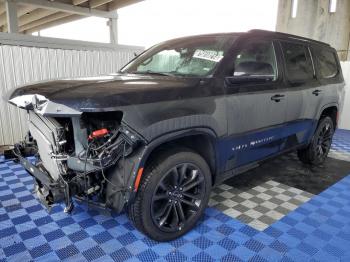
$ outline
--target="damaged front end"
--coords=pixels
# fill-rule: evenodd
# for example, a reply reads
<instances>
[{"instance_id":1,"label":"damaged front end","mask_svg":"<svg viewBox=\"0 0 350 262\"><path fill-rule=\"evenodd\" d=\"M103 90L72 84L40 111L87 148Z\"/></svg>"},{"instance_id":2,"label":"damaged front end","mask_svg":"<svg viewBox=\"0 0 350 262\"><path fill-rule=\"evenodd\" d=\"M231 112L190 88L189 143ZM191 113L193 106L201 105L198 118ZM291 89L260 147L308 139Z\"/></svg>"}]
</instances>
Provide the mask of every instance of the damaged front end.
<instances>
[{"instance_id":1,"label":"damaged front end","mask_svg":"<svg viewBox=\"0 0 350 262\"><path fill-rule=\"evenodd\" d=\"M29 134L26 140L14 145L13 153L26 170L34 177L36 194L42 203L49 209L56 203L65 202L66 206L65 212L70 212L74 206L73 198L101 207L109 207L119 212L124 206L128 199L132 177L124 172L130 172L131 168L126 171L124 166L131 164L125 164L125 159L132 158L144 143L143 139L122 122L123 115L122 111L104 112L97 112L72 114L72 110L64 111L58 104L59 114L48 114L44 109L52 109L56 108L50 102L41 98L37 104L31 103L22 104L17 106L27 109L28 115ZM36 155L36 164L31 163L25 156Z\"/></svg>"}]
</instances>

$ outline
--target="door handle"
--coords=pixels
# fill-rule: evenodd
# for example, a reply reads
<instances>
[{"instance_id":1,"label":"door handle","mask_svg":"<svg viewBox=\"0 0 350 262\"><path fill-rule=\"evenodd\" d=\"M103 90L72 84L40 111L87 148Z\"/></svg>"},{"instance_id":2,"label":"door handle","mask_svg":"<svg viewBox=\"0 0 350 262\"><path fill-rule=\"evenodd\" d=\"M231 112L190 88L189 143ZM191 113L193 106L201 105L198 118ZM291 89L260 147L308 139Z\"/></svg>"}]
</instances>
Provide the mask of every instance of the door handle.
<instances>
[{"instance_id":1,"label":"door handle","mask_svg":"<svg viewBox=\"0 0 350 262\"><path fill-rule=\"evenodd\" d=\"M314 90L312 93L313 95L317 96L323 91L321 90Z\"/></svg>"},{"instance_id":2,"label":"door handle","mask_svg":"<svg viewBox=\"0 0 350 262\"><path fill-rule=\"evenodd\" d=\"M277 94L271 97L271 99L272 101L279 102L284 99L285 96L280 94Z\"/></svg>"}]
</instances>

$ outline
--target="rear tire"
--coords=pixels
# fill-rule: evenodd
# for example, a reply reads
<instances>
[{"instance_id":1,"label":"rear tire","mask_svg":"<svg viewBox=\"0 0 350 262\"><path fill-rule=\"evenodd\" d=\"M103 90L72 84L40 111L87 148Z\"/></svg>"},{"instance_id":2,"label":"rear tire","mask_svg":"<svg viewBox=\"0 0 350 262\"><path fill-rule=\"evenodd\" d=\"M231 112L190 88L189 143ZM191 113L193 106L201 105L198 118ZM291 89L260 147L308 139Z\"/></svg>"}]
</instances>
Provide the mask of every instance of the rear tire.
<instances>
[{"instance_id":1,"label":"rear tire","mask_svg":"<svg viewBox=\"0 0 350 262\"><path fill-rule=\"evenodd\" d=\"M183 235L194 227L202 215L208 203L211 187L211 175L209 167L204 159L196 153L188 149L177 149L164 152L160 152L158 157L147 166L144 173L134 202L127 207L127 212L130 219L137 229L156 241L170 241Z\"/></svg>"},{"instance_id":2,"label":"rear tire","mask_svg":"<svg viewBox=\"0 0 350 262\"><path fill-rule=\"evenodd\" d=\"M331 147L334 130L334 126L333 121L330 117L326 116L326 117L321 118L319 122L315 132L310 143L307 148L298 150L298 156L299 160L306 164L319 165L323 163L327 157L328 154Z\"/></svg>"}]
</instances>

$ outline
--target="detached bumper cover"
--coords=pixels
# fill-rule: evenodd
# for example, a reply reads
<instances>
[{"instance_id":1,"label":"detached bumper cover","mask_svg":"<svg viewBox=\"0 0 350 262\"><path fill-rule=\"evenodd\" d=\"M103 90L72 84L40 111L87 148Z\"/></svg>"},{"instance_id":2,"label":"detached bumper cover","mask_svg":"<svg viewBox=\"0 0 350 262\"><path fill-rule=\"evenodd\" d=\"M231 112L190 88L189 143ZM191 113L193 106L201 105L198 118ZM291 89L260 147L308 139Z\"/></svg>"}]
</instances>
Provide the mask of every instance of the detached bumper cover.
<instances>
[{"instance_id":1,"label":"detached bumper cover","mask_svg":"<svg viewBox=\"0 0 350 262\"><path fill-rule=\"evenodd\" d=\"M50 176L43 172L34 165L28 160L22 156L18 155L17 156L18 160L23 167L29 172L29 174L39 181L42 185L44 185L48 187L56 185L54 184Z\"/></svg>"},{"instance_id":2,"label":"detached bumper cover","mask_svg":"<svg viewBox=\"0 0 350 262\"><path fill-rule=\"evenodd\" d=\"M38 198L43 205L49 210L54 203L60 202L66 199L66 191L64 187L61 183L53 181L50 175L45 172L41 170L35 165L33 164L22 155L20 150L18 150L18 146L15 145L15 154L18 161L25 169L36 181L35 191Z\"/></svg>"}]
</instances>

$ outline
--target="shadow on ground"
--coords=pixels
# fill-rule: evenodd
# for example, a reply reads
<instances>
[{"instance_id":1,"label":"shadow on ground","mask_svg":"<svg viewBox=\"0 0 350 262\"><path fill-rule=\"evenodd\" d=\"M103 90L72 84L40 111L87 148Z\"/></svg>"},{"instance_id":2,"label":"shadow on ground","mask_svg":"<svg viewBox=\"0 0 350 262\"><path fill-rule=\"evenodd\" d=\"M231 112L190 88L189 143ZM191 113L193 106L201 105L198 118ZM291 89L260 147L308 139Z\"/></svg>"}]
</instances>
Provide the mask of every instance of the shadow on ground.
<instances>
[{"instance_id":1,"label":"shadow on ground","mask_svg":"<svg viewBox=\"0 0 350 262\"><path fill-rule=\"evenodd\" d=\"M258 185L265 181L273 180L283 184L303 190L316 195L320 193L340 180L349 174L350 170L350 162L336 159L328 157L323 165L318 167L314 167L301 163L298 159L296 153L289 153L291 154L284 155L264 163L260 166L252 170L236 176L224 182L224 183L237 188L243 191L244 190L249 189Z\"/></svg>"}]
</instances>

